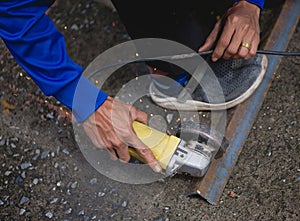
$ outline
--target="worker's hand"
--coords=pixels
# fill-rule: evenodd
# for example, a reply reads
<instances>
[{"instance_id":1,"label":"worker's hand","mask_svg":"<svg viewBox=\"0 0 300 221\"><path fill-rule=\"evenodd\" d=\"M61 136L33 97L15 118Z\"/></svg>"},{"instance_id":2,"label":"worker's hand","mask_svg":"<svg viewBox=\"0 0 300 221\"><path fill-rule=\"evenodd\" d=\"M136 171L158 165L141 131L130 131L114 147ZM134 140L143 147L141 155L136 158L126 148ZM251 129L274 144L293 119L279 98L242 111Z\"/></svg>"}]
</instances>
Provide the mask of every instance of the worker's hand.
<instances>
[{"instance_id":1,"label":"worker's hand","mask_svg":"<svg viewBox=\"0 0 300 221\"><path fill-rule=\"evenodd\" d=\"M216 61L222 57L225 59L233 58L236 59L241 58L248 59L256 54L260 39L260 29L259 24L260 8L257 6L246 1L239 1L232 6L223 17L220 21L218 21L210 34L206 40L203 46L199 47L199 52L204 51L210 50L212 47L216 46L212 55L212 60Z\"/></svg>"},{"instance_id":2,"label":"worker's hand","mask_svg":"<svg viewBox=\"0 0 300 221\"><path fill-rule=\"evenodd\" d=\"M130 155L128 151L128 146L135 148L140 156L144 159L155 172L160 172L161 168L150 149L138 138L133 129L132 125L134 120L147 124L147 114L138 110L134 107L126 104L110 97L108 97L106 101L101 105L99 109L86 120L83 125L85 131L95 146L99 148L107 148L110 154L112 159L116 160L118 159L123 162L128 162L130 159Z\"/></svg>"}]
</instances>

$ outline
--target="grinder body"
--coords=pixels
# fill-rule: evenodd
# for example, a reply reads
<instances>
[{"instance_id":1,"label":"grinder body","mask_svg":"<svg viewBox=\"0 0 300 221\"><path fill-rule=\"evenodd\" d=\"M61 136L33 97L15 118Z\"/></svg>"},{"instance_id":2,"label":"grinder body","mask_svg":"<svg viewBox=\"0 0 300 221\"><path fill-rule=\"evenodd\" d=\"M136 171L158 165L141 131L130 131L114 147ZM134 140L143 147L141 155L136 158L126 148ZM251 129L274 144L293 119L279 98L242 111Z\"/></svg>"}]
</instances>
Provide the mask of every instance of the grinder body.
<instances>
[{"instance_id":1,"label":"grinder body","mask_svg":"<svg viewBox=\"0 0 300 221\"><path fill-rule=\"evenodd\" d=\"M134 130L139 138L145 145L149 147L160 164L164 172L167 176L176 174L177 173L187 173L191 175L191 176L200 177L204 176L209 167L210 163L218 151L218 147L210 146L206 144L195 141L185 141L175 136L166 134L161 132L141 123L134 121L133 126ZM134 148L130 148L129 151L132 156L144 163L144 161L137 153Z\"/></svg>"}]
</instances>

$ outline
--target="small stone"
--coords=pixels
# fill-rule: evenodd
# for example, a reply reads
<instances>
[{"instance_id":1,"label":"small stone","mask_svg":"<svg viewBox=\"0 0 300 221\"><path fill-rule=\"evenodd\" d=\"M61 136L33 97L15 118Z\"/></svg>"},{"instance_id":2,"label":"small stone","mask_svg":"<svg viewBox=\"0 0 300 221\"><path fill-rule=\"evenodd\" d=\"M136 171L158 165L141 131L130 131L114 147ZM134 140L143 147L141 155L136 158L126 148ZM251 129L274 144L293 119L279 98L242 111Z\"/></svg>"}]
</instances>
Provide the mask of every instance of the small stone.
<instances>
[{"instance_id":1,"label":"small stone","mask_svg":"<svg viewBox=\"0 0 300 221\"><path fill-rule=\"evenodd\" d=\"M38 136L39 135L39 131L35 130L33 130L32 133Z\"/></svg>"},{"instance_id":2,"label":"small stone","mask_svg":"<svg viewBox=\"0 0 300 221\"><path fill-rule=\"evenodd\" d=\"M65 150L64 148L62 152L67 155L69 155L70 154L68 150L68 149L65 148Z\"/></svg>"},{"instance_id":3,"label":"small stone","mask_svg":"<svg viewBox=\"0 0 300 221\"><path fill-rule=\"evenodd\" d=\"M37 154L31 158L33 159L31 160L36 161L37 160L40 155L41 154Z\"/></svg>"},{"instance_id":4,"label":"small stone","mask_svg":"<svg viewBox=\"0 0 300 221\"><path fill-rule=\"evenodd\" d=\"M89 220L89 217L88 216L84 216L84 219L82 220L87 221Z\"/></svg>"},{"instance_id":5,"label":"small stone","mask_svg":"<svg viewBox=\"0 0 300 221\"><path fill-rule=\"evenodd\" d=\"M121 205L123 208L127 207L128 202L125 200L124 200Z\"/></svg>"},{"instance_id":6,"label":"small stone","mask_svg":"<svg viewBox=\"0 0 300 221\"><path fill-rule=\"evenodd\" d=\"M23 209L20 209L19 215L23 215L26 211L26 210L22 208Z\"/></svg>"},{"instance_id":7,"label":"small stone","mask_svg":"<svg viewBox=\"0 0 300 221\"><path fill-rule=\"evenodd\" d=\"M49 212L46 213L45 216L50 219L53 217L53 213L49 211Z\"/></svg>"},{"instance_id":8,"label":"small stone","mask_svg":"<svg viewBox=\"0 0 300 221\"><path fill-rule=\"evenodd\" d=\"M11 171L7 171L3 174L6 176L8 176L13 172Z\"/></svg>"},{"instance_id":9,"label":"small stone","mask_svg":"<svg viewBox=\"0 0 300 221\"><path fill-rule=\"evenodd\" d=\"M169 206L165 206L163 210L165 213L169 212L171 208Z\"/></svg>"},{"instance_id":10,"label":"small stone","mask_svg":"<svg viewBox=\"0 0 300 221\"><path fill-rule=\"evenodd\" d=\"M62 147L58 146L56 152L58 155L59 153L61 148Z\"/></svg>"},{"instance_id":11,"label":"small stone","mask_svg":"<svg viewBox=\"0 0 300 221\"><path fill-rule=\"evenodd\" d=\"M50 200L50 204L53 204L58 202L58 198L54 198L51 202Z\"/></svg>"},{"instance_id":12,"label":"small stone","mask_svg":"<svg viewBox=\"0 0 300 221\"><path fill-rule=\"evenodd\" d=\"M13 153L8 145L6 148L6 152L8 155L12 155Z\"/></svg>"},{"instance_id":13,"label":"small stone","mask_svg":"<svg viewBox=\"0 0 300 221\"><path fill-rule=\"evenodd\" d=\"M71 188L74 189L77 187L78 182L76 180L75 182L71 184Z\"/></svg>"},{"instance_id":14,"label":"small stone","mask_svg":"<svg viewBox=\"0 0 300 221\"><path fill-rule=\"evenodd\" d=\"M39 178L36 178L33 180L33 184L36 185L37 185L39 180L37 179Z\"/></svg>"},{"instance_id":15,"label":"small stone","mask_svg":"<svg viewBox=\"0 0 300 221\"><path fill-rule=\"evenodd\" d=\"M22 170L26 169L32 166L33 165L29 162L24 162L26 163L22 163L20 166Z\"/></svg>"},{"instance_id":16,"label":"small stone","mask_svg":"<svg viewBox=\"0 0 300 221\"><path fill-rule=\"evenodd\" d=\"M46 151L43 151L41 155L41 159L46 159L44 158L48 157L48 155L50 151L48 150L44 150Z\"/></svg>"},{"instance_id":17,"label":"small stone","mask_svg":"<svg viewBox=\"0 0 300 221\"><path fill-rule=\"evenodd\" d=\"M72 212L72 208L70 208L66 210L65 213L66 214L71 214Z\"/></svg>"},{"instance_id":18,"label":"small stone","mask_svg":"<svg viewBox=\"0 0 300 221\"><path fill-rule=\"evenodd\" d=\"M77 214L80 215L84 215L86 213L84 212L86 211L82 210Z\"/></svg>"},{"instance_id":19,"label":"small stone","mask_svg":"<svg viewBox=\"0 0 300 221\"><path fill-rule=\"evenodd\" d=\"M98 195L98 197L102 197L105 196L105 192L99 192Z\"/></svg>"},{"instance_id":20,"label":"small stone","mask_svg":"<svg viewBox=\"0 0 300 221\"><path fill-rule=\"evenodd\" d=\"M23 204L29 201L30 199L28 197L24 196L23 195L20 201L20 204Z\"/></svg>"},{"instance_id":21,"label":"small stone","mask_svg":"<svg viewBox=\"0 0 300 221\"><path fill-rule=\"evenodd\" d=\"M45 116L49 119L53 119L54 117L52 113L49 113Z\"/></svg>"},{"instance_id":22,"label":"small stone","mask_svg":"<svg viewBox=\"0 0 300 221\"><path fill-rule=\"evenodd\" d=\"M59 187L61 186L62 182L63 181L59 181L59 183L58 181L56 185Z\"/></svg>"},{"instance_id":23,"label":"small stone","mask_svg":"<svg viewBox=\"0 0 300 221\"><path fill-rule=\"evenodd\" d=\"M4 205L4 203L1 199L0 202L0 206Z\"/></svg>"},{"instance_id":24,"label":"small stone","mask_svg":"<svg viewBox=\"0 0 300 221\"><path fill-rule=\"evenodd\" d=\"M97 178L94 178L90 180L90 184L94 185L95 184L97 183Z\"/></svg>"},{"instance_id":25,"label":"small stone","mask_svg":"<svg viewBox=\"0 0 300 221\"><path fill-rule=\"evenodd\" d=\"M21 176L17 176L15 180L15 184L19 185L19 187L22 183L23 179Z\"/></svg>"},{"instance_id":26,"label":"small stone","mask_svg":"<svg viewBox=\"0 0 300 221\"><path fill-rule=\"evenodd\" d=\"M77 24L73 24L70 29L73 30L77 31L78 29L79 31L79 28Z\"/></svg>"},{"instance_id":27,"label":"small stone","mask_svg":"<svg viewBox=\"0 0 300 221\"><path fill-rule=\"evenodd\" d=\"M26 177L26 172L24 170L21 174L21 176L24 180Z\"/></svg>"},{"instance_id":28,"label":"small stone","mask_svg":"<svg viewBox=\"0 0 300 221\"><path fill-rule=\"evenodd\" d=\"M167 114L166 119L169 124L170 124L172 120L174 115L172 114Z\"/></svg>"},{"instance_id":29,"label":"small stone","mask_svg":"<svg viewBox=\"0 0 300 221\"><path fill-rule=\"evenodd\" d=\"M61 204L66 205L68 203L67 200L66 201L63 197L61 200Z\"/></svg>"},{"instance_id":30,"label":"small stone","mask_svg":"<svg viewBox=\"0 0 300 221\"><path fill-rule=\"evenodd\" d=\"M13 148L16 148L16 145L13 143L12 143L9 145Z\"/></svg>"},{"instance_id":31,"label":"small stone","mask_svg":"<svg viewBox=\"0 0 300 221\"><path fill-rule=\"evenodd\" d=\"M3 139L1 140L0 141L0 146L4 146L6 142L6 141L7 140Z\"/></svg>"}]
</instances>

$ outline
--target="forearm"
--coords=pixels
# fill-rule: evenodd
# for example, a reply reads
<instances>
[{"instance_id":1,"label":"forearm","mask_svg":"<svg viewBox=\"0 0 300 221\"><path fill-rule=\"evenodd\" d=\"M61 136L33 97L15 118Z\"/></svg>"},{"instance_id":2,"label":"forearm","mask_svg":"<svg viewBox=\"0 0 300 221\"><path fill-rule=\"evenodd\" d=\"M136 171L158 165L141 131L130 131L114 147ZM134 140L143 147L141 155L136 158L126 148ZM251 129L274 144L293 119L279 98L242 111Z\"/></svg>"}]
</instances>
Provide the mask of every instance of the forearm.
<instances>
[{"instance_id":1,"label":"forearm","mask_svg":"<svg viewBox=\"0 0 300 221\"><path fill-rule=\"evenodd\" d=\"M94 86L90 81L82 76L83 69L78 65L68 56L63 36L55 27L52 21L44 13L54 1L32 1L22 0L17 2L11 3L8 1L0 4L0 12L1 16L0 23L0 35L3 40L14 57L17 61L32 78L45 94L54 96L65 105L71 108L78 121L83 121L99 107L106 99L107 95ZM73 99L76 91L76 100Z\"/></svg>"}]
</instances>

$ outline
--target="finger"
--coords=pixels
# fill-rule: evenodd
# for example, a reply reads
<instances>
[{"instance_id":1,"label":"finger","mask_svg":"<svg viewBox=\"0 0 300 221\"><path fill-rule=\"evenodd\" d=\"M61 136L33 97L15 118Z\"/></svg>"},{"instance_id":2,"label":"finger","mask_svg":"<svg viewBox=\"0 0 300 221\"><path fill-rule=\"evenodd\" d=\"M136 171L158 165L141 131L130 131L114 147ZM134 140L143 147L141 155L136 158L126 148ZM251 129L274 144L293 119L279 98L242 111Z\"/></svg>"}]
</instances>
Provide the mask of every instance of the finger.
<instances>
[{"instance_id":1,"label":"finger","mask_svg":"<svg viewBox=\"0 0 300 221\"><path fill-rule=\"evenodd\" d=\"M142 123L147 124L148 120L148 117L146 113L142 111L138 110L136 111L136 115L134 119Z\"/></svg>"},{"instance_id":2,"label":"finger","mask_svg":"<svg viewBox=\"0 0 300 221\"><path fill-rule=\"evenodd\" d=\"M84 126L85 133L86 133L94 145L98 148L103 148L103 146L100 141L98 137L98 136L99 135L94 132L98 130L94 130L94 129L87 126Z\"/></svg>"},{"instance_id":3,"label":"finger","mask_svg":"<svg viewBox=\"0 0 300 221\"><path fill-rule=\"evenodd\" d=\"M248 43L250 46L250 48L248 48L244 46L241 45L239 50L238 54L240 58L246 58L250 56L249 54L251 50L251 49L253 46L253 38L255 34L251 29L246 33L243 40L242 38L241 44L246 43Z\"/></svg>"},{"instance_id":4,"label":"finger","mask_svg":"<svg viewBox=\"0 0 300 221\"><path fill-rule=\"evenodd\" d=\"M214 51L212 55L212 61L216 61L222 57L227 47L228 47L233 36L235 31L235 29L228 26L230 25L226 24L218 42Z\"/></svg>"},{"instance_id":5,"label":"finger","mask_svg":"<svg viewBox=\"0 0 300 221\"><path fill-rule=\"evenodd\" d=\"M219 23L218 21L209 35L206 39L205 43L198 49L198 52L206 51L211 49L216 41L218 37L219 32L220 32L221 23L219 20Z\"/></svg>"},{"instance_id":6,"label":"finger","mask_svg":"<svg viewBox=\"0 0 300 221\"><path fill-rule=\"evenodd\" d=\"M128 146L123 143L121 145L120 143L118 147L115 147L115 149L118 155L120 160L123 162L129 162L130 158L130 155L128 151Z\"/></svg>"},{"instance_id":7,"label":"finger","mask_svg":"<svg viewBox=\"0 0 300 221\"><path fill-rule=\"evenodd\" d=\"M112 148L107 148L108 153L109 152L111 159L115 161L118 160L118 157L114 149Z\"/></svg>"},{"instance_id":8,"label":"finger","mask_svg":"<svg viewBox=\"0 0 300 221\"><path fill-rule=\"evenodd\" d=\"M226 60L227 59L231 58L237 54L238 54L240 47L242 41L246 32L245 30L240 30L235 32L231 40L229 45L225 51L223 56Z\"/></svg>"},{"instance_id":9,"label":"finger","mask_svg":"<svg viewBox=\"0 0 300 221\"><path fill-rule=\"evenodd\" d=\"M109 139L111 143L106 146L108 150L109 149L113 149L117 154L117 156L121 161L125 162L128 162L130 159L130 155L128 151L128 147L125 143L120 140L116 133L110 133L112 134L108 134L110 138Z\"/></svg>"},{"instance_id":10,"label":"finger","mask_svg":"<svg viewBox=\"0 0 300 221\"><path fill-rule=\"evenodd\" d=\"M158 162L152 152L150 148L148 147L138 138L133 129L132 130L133 136L132 134L131 139L132 139L129 145L130 146L135 148L137 152L145 161L155 172L159 172L162 170Z\"/></svg>"},{"instance_id":11,"label":"finger","mask_svg":"<svg viewBox=\"0 0 300 221\"><path fill-rule=\"evenodd\" d=\"M252 46L248 55L249 55L249 58L256 55L258 47L260 40L260 38L258 34L256 34L253 39L252 42Z\"/></svg>"},{"instance_id":12,"label":"finger","mask_svg":"<svg viewBox=\"0 0 300 221\"><path fill-rule=\"evenodd\" d=\"M160 165L156 159L155 158L152 152L149 148L140 148L135 150L137 151L137 152L155 172L161 172L162 170L161 166Z\"/></svg>"}]
</instances>

